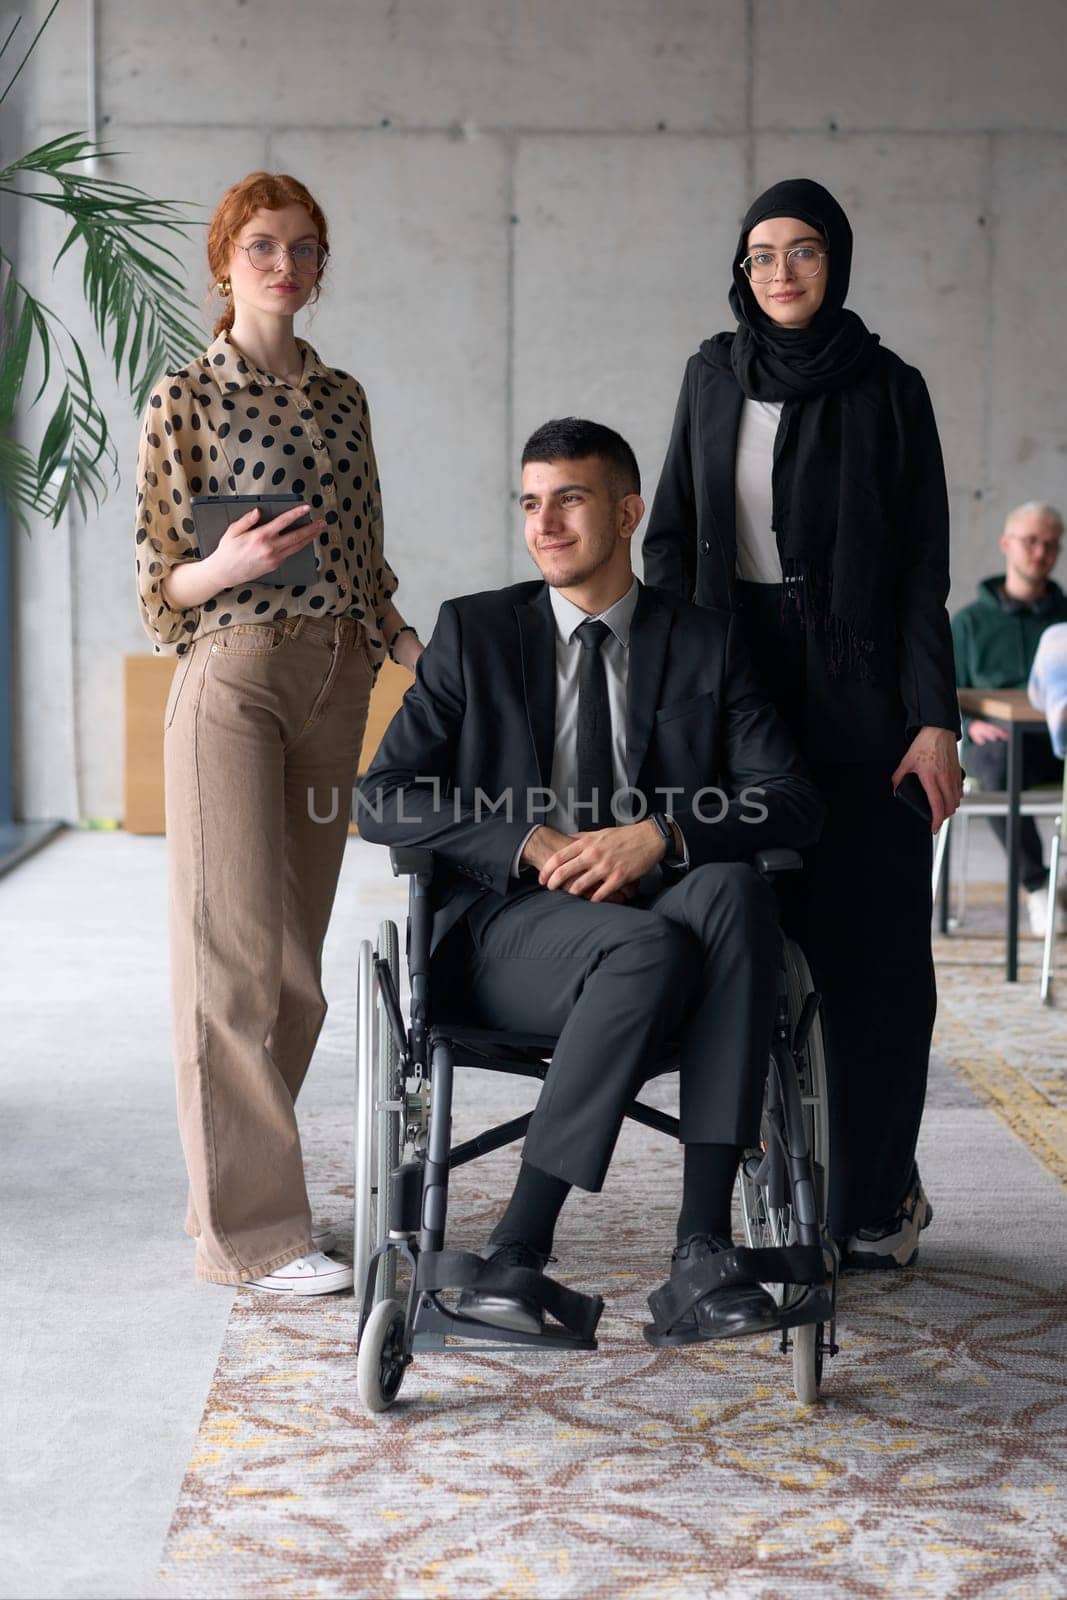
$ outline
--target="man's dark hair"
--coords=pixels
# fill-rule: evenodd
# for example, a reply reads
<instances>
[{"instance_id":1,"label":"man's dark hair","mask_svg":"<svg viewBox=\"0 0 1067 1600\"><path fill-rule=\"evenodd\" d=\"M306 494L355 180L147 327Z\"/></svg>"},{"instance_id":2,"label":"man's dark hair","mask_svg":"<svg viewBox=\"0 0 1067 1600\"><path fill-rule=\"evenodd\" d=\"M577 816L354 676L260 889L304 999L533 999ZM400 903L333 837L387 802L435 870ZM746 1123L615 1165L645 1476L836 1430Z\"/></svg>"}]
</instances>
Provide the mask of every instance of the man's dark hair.
<instances>
[{"instance_id":1,"label":"man's dark hair","mask_svg":"<svg viewBox=\"0 0 1067 1600\"><path fill-rule=\"evenodd\" d=\"M608 464L610 485L617 499L627 494L640 494L640 474L634 451L620 434L603 424L574 417L546 421L530 435L523 449L522 467L531 462L551 463L562 460L576 460L596 457Z\"/></svg>"}]
</instances>

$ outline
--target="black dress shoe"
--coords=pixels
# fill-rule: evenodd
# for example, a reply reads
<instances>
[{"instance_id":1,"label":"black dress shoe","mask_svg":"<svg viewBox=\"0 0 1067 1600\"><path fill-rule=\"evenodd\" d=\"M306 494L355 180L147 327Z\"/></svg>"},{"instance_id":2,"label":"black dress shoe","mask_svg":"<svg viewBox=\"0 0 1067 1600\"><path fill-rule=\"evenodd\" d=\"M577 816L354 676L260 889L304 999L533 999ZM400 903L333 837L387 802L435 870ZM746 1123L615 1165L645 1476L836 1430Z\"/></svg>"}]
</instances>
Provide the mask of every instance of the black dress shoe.
<instances>
[{"instance_id":1,"label":"black dress shoe","mask_svg":"<svg viewBox=\"0 0 1067 1600\"><path fill-rule=\"evenodd\" d=\"M473 1288L462 1292L456 1309L460 1315L507 1330L535 1335L544 1332L544 1311L538 1302L520 1293L507 1293L502 1290ZM504 1270L519 1269L541 1273L548 1258L519 1241L496 1246L486 1258L487 1265Z\"/></svg>"},{"instance_id":2,"label":"black dress shoe","mask_svg":"<svg viewBox=\"0 0 1067 1600\"><path fill-rule=\"evenodd\" d=\"M771 1295L757 1283L726 1284L711 1291L674 1325L669 1336L670 1343L685 1343L736 1337L768 1331L778 1325L779 1311ZM708 1257L733 1247L732 1239L698 1233L687 1238L672 1254L671 1275L673 1279Z\"/></svg>"}]
</instances>

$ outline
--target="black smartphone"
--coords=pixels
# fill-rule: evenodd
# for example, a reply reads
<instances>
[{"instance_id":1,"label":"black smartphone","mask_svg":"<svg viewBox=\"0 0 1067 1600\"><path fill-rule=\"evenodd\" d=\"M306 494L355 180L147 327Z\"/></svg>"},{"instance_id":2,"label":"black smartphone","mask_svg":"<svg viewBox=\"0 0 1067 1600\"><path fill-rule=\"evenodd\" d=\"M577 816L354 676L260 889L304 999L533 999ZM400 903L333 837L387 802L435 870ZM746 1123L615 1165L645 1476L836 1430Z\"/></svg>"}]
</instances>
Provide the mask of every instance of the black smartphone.
<instances>
[{"instance_id":1,"label":"black smartphone","mask_svg":"<svg viewBox=\"0 0 1067 1600\"><path fill-rule=\"evenodd\" d=\"M926 792L916 773L908 772L894 791L895 798L901 801L932 826L932 812Z\"/></svg>"}]
</instances>

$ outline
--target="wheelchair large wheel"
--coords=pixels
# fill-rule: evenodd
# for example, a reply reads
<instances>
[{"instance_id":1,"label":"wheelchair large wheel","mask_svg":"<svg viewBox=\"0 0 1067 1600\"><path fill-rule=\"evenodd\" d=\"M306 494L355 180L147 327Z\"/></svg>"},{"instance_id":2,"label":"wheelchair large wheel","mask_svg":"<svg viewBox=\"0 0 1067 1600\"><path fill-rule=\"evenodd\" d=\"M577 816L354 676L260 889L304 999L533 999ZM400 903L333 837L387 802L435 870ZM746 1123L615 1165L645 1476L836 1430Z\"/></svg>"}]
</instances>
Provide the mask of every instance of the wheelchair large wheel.
<instances>
[{"instance_id":1,"label":"wheelchair large wheel","mask_svg":"<svg viewBox=\"0 0 1067 1600\"><path fill-rule=\"evenodd\" d=\"M362 1402L370 1413L382 1413L392 1405L400 1389L407 1363L405 1348L405 1315L403 1305L395 1299L385 1299L376 1304L367 1321L359 1345L357 1360L357 1389Z\"/></svg>"},{"instance_id":2,"label":"wheelchair large wheel","mask_svg":"<svg viewBox=\"0 0 1067 1600\"><path fill-rule=\"evenodd\" d=\"M790 1052L796 1068L806 1137L814 1172L818 1218L825 1235L829 1163L829 1119L825 1059L820 1019L817 1014L801 1049ZM787 1189L772 1196L761 1169L773 1137L765 1108L760 1151L746 1152L738 1175L746 1243L753 1248L784 1246L797 1242L797 1232ZM790 1330L794 1393L802 1405L816 1402L822 1378L825 1325L819 1324L799 1325ZM813 987L806 957L793 940L783 941L783 974L790 1038L794 1037L807 998ZM767 1285L780 1304L787 1294L784 1285Z\"/></svg>"},{"instance_id":3,"label":"wheelchair large wheel","mask_svg":"<svg viewBox=\"0 0 1067 1600\"><path fill-rule=\"evenodd\" d=\"M797 1067L806 1128L817 1184L817 1200L820 1223L825 1228L827 1218L830 1146L828 1092L821 1015L816 1015L805 1046L799 1053ZM790 1024L794 1030L814 985L805 955L796 942L786 939L784 954Z\"/></svg>"},{"instance_id":4,"label":"wheelchair large wheel","mask_svg":"<svg viewBox=\"0 0 1067 1600\"><path fill-rule=\"evenodd\" d=\"M816 1182L819 1219L824 1234L827 1220L830 1149L828 1092L821 1017L817 1016L797 1064L804 1117ZM817 1402L823 1374L825 1326L821 1323L795 1326L791 1331L793 1387L796 1398L800 1404L809 1405ZM786 940L785 961L790 1021L794 1028L813 985L806 957L796 942Z\"/></svg>"},{"instance_id":5,"label":"wheelchair large wheel","mask_svg":"<svg viewBox=\"0 0 1067 1600\"><path fill-rule=\"evenodd\" d=\"M825 1058L820 1019L817 1015L802 1049L794 1053L809 1151L815 1171L819 1221L825 1228L829 1163L829 1118ZM754 1178L760 1152L748 1152L740 1168L739 1183L746 1243L753 1248L784 1246L794 1241L795 1233L788 1196L779 1197L783 1203L773 1205L765 1187ZM794 1033L813 985L806 958L796 942L786 939L783 945L783 964L790 1035ZM765 1151L770 1137L765 1114L761 1144Z\"/></svg>"},{"instance_id":6,"label":"wheelchair large wheel","mask_svg":"<svg viewBox=\"0 0 1067 1600\"><path fill-rule=\"evenodd\" d=\"M399 1162L402 1119L400 1109L403 1087L398 1080L398 1052L378 990L373 961L375 952L369 941L361 941L357 957L357 1029L354 1164L354 1230L353 1263L356 1294L362 1294L370 1255L386 1236L388 1225L389 1174ZM379 928L377 953L391 971L395 987L399 987L398 935L394 924L384 921ZM390 1252L379 1270L375 1291L376 1303L390 1296L395 1286L395 1263Z\"/></svg>"},{"instance_id":7,"label":"wheelchair large wheel","mask_svg":"<svg viewBox=\"0 0 1067 1600\"><path fill-rule=\"evenodd\" d=\"M380 992L377 999L378 1060L377 1108L373 1123L375 1164L374 1229L375 1247L383 1241L390 1227L388 1214L391 1174L400 1163L403 1132L403 1118L399 1107L403 1101L405 1086L399 1077L400 1054ZM399 1000L400 992L399 938L396 923L383 920L378 929L377 952L391 974L394 992ZM392 1297L396 1284L396 1255L390 1250L380 1264L375 1293L376 1301Z\"/></svg>"}]
</instances>

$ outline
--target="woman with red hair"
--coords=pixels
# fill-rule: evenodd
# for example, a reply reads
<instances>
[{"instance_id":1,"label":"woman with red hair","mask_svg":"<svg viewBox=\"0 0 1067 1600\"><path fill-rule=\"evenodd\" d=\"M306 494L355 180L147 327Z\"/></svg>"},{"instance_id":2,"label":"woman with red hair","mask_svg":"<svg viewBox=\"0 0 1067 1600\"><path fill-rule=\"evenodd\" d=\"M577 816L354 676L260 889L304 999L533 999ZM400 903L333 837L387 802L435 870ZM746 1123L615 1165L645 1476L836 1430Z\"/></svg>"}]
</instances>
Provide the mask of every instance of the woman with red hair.
<instances>
[{"instance_id":1,"label":"woman with red hair","mask_svg":"<svg viewBox=\"0 0 1067 1600\"><path fill-rule=\"evenodd\" d=\"M371 686L385 652L412 671L422 647L393 604L396 579L384 555L379 485L365 391L349 373L328 367L293 328L295 313L318 298L329 249L325 216L305 186L290 176L256 172L226 191L209 225L206 254L223 309L208 349L157 384L146 413L137 472L137 572L142 618L157 651L179 656L165 715L165 757L174 1030L180 1127L191 1187L186 1228L196 1239L196 1272L203 1280L313 1295L352 1286L352 1269L328 1256L333 1236L312 1227L294 1106L327 1009L320 982L322 947L338 880ZM215 550L201 559L190 500L199 495L297 495L294 507L266 521L255 508L229 526ZM303 582L280 582L279 564L309 546L315 555Z\"/></svg>"}]
</instances>

